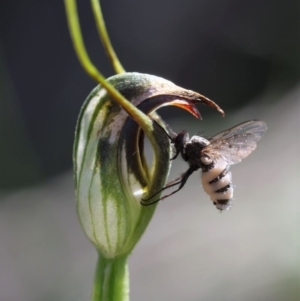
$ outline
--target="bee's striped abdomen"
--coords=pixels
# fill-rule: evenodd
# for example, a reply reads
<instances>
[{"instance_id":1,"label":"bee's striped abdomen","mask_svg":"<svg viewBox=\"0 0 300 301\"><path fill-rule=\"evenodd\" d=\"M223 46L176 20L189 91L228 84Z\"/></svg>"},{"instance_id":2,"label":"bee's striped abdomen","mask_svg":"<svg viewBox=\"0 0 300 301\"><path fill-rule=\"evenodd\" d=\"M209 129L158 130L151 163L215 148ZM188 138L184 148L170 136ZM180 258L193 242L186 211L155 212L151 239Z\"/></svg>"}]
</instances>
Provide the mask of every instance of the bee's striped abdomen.
<instances>
[{"instance_id":1,"label":"bee's striped abdomen","mask_svg":"<svg viewBox=\"0 0 300 301\"><path fill-rule=\"evenodd\" d=\"M202 185L204 190L210 197L213 202L219 210L226 210L230 208L230 201L233 196L232 175L226 162L214 162L210 169L202 170Z\"/></svg>"}]
</instances>

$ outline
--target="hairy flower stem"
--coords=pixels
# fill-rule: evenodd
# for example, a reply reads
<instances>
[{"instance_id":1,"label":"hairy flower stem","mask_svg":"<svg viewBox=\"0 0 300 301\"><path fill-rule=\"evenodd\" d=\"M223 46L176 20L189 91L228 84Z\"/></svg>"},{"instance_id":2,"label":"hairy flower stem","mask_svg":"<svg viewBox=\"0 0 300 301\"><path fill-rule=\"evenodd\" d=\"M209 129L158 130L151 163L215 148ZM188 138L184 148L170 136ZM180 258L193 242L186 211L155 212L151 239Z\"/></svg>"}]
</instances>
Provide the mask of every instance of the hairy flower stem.
<instances>
[{"instance_id":1,"label":"hairy flower stem","mask_svg":"<svg viewBox=\"0 0 300 301\"><path fill-rule=\"evenodd\" d=\"M92 301L129 301L129 280L128 273L127 256L123 256L112 259L107 259L99 253L94 280L94 286L93 290Z\"/></svg>"}]
</instances>

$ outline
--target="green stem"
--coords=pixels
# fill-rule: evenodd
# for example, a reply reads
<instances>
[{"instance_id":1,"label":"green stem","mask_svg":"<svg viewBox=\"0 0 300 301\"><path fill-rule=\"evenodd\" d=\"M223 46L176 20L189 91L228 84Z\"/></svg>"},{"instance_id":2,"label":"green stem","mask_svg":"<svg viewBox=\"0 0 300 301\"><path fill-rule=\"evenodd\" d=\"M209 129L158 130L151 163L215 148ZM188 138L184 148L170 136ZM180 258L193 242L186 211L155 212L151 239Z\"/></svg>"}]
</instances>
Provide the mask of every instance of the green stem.
<instances>
[{"instance_id":1,"label":"green stem","mask_svg":"<svg viewBox=\"0 0 300 301\"><path fill-rule=\"evenodd\" d=\"M95 274L92 301L129 301L129 280L127 260L127 256L119 257L112 259L107 259L100 255L100 252L98 260Z\"/></svg>"},{"instance_id":2,"label":"green stem","mask_svg":"<svg viewBox=\"0 0 300 301\"><path fill-rule=\"evenodd\" d=\"M76 0L64 0L66 11L69 29L75 51L80 62L82 66L85 70L94 80L102 85L112 97L116 101L121 105L132 118L136 121L146 134L149 138L151 143L153 143L154 139L151 139L153 128L152 122L149 117L139 110L117 91L112 85L107 82L105 78L97 69L93 64L90 59L85 48L81 31L78 16L77 9Z\"/></svg>"},{"instance_id":3,"label":"green stem","mask_svg":"<svg viewBox=\"0 0 300 301\"><path fill-rule=\"evenodd\" d=\"M125 71L118 58L113 48L108 34L106 28L101 8L100 1L101 0L91 0L92 9L93 11L99 35L106 53L113 66L114 70L118 73L124 73Z\"/></svg>"}]
</instances>

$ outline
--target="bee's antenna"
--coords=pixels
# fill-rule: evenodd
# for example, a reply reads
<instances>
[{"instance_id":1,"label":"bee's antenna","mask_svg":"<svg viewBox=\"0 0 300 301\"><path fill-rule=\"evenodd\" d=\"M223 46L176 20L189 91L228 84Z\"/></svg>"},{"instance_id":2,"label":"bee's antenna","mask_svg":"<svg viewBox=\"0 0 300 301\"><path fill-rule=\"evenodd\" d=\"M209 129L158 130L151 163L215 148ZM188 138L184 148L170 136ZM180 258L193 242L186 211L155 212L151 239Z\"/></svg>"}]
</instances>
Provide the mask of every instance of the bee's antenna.
<instances>
[{"instance_id":1,"label":"bee's antenna","mask_svg":"<svg viewBox=\"0 0 300 301\"><path fill-rule=\"evenodd\" d=\"M165 134L167 135L171 142L173 142L174 138L170 136L168 132L171 132L175 137L176 135L175 131L174 133L173 131L169 125L165 123L165 127L167 128L167 132L166 130L163 126L158 123L155 119L152 119L155 124L164 131Z\"/></svg>"}]
</instances>

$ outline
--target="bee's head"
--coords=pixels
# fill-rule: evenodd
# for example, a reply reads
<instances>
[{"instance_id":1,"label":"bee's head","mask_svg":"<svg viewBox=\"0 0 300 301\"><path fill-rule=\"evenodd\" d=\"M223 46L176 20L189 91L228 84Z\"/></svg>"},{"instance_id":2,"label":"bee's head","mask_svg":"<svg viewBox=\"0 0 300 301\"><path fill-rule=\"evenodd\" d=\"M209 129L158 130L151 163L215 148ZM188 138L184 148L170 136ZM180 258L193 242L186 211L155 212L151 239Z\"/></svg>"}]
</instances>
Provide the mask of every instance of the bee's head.
<instances>
[{"instance_id":1,"label":"bee's head","mask_svg":"<svg viewBox=\"0 0 300 301\"><path fill-rule=\"evenodd\" d=\"M180 152L184 149L184 147L189 140L189 134L185 131L181 131L174 139L173 137L173 142L176 150Z\"/></svg>"},{"instance_id":2,"label":"bee's head","mask_svg":"<svg viewBox=\"0 0 300 301\"><path fill-rule=\"evenodd\" d=\"M183 131L179 133L174 137L172 142L173 142L176 151L176 155L177 154L181 153L184 158L184 150L186 145L189 140L189 134L185 131Z\"/></svg>"}]
</instances>

